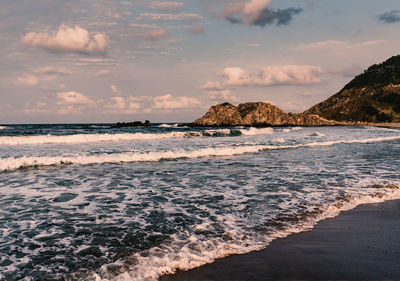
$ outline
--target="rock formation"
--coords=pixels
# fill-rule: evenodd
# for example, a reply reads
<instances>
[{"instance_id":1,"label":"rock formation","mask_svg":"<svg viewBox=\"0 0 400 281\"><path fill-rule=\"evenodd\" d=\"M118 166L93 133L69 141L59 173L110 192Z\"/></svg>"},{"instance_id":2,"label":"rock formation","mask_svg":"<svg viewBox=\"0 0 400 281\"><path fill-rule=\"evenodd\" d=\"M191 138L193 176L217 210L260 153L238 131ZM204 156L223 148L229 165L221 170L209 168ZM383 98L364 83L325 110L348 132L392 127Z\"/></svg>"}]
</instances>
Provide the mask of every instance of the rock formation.
<instances>
[{"instance_id":1,"label":"rock formation","mask_svg":"<svg viewBox=\"0 0 400 281\"><path fill-rule=\"evenodd\" d=\"M333 125L342 125L342 123L321 118L314 114L288 114L283 111L274 105L263 102L248 102L235 106L229 103L225 103L212 106L204 116L196 120L191 124L194 126L209 126L213 127L228 126L256 126L260 127L269 126L310 126Z\"/></svg>"},{"instance_id":2,"label":"rock formation","mask_svg":"<svg viewBox=\"0 0 400 281\"><path fill-rule=\"evenodd\" d=\"M150 121L149 120L145 120L145 121L143 124L141 121L127 122L119 122L114 126L112 127L116 128L133 127L150 127L151 125Z\"/></svg>"}]
</instances>

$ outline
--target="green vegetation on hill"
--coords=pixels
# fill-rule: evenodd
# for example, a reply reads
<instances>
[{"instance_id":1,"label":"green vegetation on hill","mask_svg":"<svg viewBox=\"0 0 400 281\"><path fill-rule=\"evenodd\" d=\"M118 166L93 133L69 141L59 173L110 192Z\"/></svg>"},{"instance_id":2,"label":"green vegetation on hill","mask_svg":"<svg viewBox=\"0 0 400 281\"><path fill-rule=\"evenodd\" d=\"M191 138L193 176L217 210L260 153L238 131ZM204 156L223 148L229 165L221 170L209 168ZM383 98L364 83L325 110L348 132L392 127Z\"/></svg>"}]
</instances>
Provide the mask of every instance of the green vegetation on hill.
<instances>
[{"instance_id":1,"label":"green vegetation on hill","mask_svg":"<svg viewBox=\"0 0 400 281\"><path fill-rule=\"evenodd\" d=\"M371 66L361 74L357 76L342 89L345 90L354 88L369 87L374 87L372 88L380 87L392 84L396 85L400 84L400 55L398 55L390 58L384 62L379 64L375 64Z\"/></svg>"},{"instance_id":2,"label":"green vegetation on hill","mask_svg":"<svg viewBox=\"0 0 400 281\"><path fill-rule=\"evenodd\" d=\"M324 101L308 109L305 113L318 115L331 120L344 121L379 122L400 122L400 55L391 58L380 64L373 65L352 80L338 93Z\"/></svg>"}]
</instances>

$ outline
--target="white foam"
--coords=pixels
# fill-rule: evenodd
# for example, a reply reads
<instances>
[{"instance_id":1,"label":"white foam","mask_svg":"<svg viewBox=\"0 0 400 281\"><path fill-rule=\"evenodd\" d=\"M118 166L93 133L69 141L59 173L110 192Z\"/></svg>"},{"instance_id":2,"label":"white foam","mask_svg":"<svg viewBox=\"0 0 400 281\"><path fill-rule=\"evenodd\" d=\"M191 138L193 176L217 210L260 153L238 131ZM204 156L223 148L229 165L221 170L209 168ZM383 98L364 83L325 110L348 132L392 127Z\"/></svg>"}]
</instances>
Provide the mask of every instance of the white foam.
<instances>
[{"instance_id":1,"label":"white foam","mask_svg":"<svg viewBox=\"0 0 400 281\"><path fill-rule=\"evenodd\" d=\"M229 129L222 129L218 130L207 130L203 132L196 131L186 132L151 133L133 133L105 134L85 134L63 135L59 136L53 135L20 136L4 136L0 137L0 145L16 146L17 145L29 145L52 144L70 144L87 143L100 142L121 141L144 140L153 140L175 138L200 137L203 136L219 136L224 135L229 136L231 132Z\"/></svg>"},{"instance_id":2,"label":"white foam","mask_svg":"<svg viewBox=\"0 0 400 281\"><path fill-rule=\"evenodd\" d=\"M90 164L113 163L132 162L153 162L163 160L186 158L195 158L211 156L229 156L247 153L253 153L269 147L265 146L243 146L239 147L229 147L207 148L196 150L191 150L163 151L142 153L134 152L111 154L87 155L60 156L50 157L24 157L16 158L12 157L0 159L0 171L11 170L26 167L45 166L65 164L79 164L83 165Z\"/></svg>"},{"instance_id":3,"label":"white foam","mask_svg":"<svg viewBox=\"0 0 400 281\"><path fill-rule=\"evenodd\" d=\"M50 135L26 136L6 136L0 137L0 145L27 145L50 144L73 143L88 143L95 142L118 141L143 140L150 140L172 138L183 138L189 136L188 133L182 132L171 132L169 133L160 133L156 134L150 133L147 134L143 133L131 133L109 134L86 134L64 135L60 136Z\"/></svg>"},{"instance_id":4,"label":"white foam","mask_svg":"<svg viewBox=\"0 0 400 281\"><path fill-rule=\"evenodd\" d=\"M0 130L6 129L10 127L4 126L0 126Z\"/></svg>"},{"instance_id":5,"label":"white foam","mask_svg":"<svg viewBox=\"0 0 400 281\"><path fill-rule=\"evenodd\" d=\"M264 150L291 149L302 147L329 146L337 144L354 143L360 143L379 142L400 139L400 136L361 139L329 141L323 142L316 142L294 145L251 145L237 146L213 147L194 150L157 151L140 153L138 152L133 152L110 154L86 155L83 154L67 156L58 156L28 157L26 156L17 158L11 157L0 159L0 171L4 171L27 167L46 166L68 164L78 164L82 165L93 164L112 163L135 162L154 162L164 160L187 158L195 158L221 156L232 156L247 153L255 153Z\"/></svg>"},{"instance_id":6,"label":"white foam","mask_svg":"<svg viewBox=\"0 0 400 281\"><path fill-rule=\"evenodd\" d=\"M349 210L363 204L384 202L389 200L400 199L400 190L390 188L372 189L369 194L359 195L326 205L320 207L320 211L317 215L313 215L306 217L298 222L287 226L281 229L277 228L273 232L263 236L263 239L256 239L256 237L248 237L242 234L240 227L235 227L229 231L229 235L232 239L225 240L220 238L214 238L203 240L195 235L188 233L188 237L184 241L179 237L173 235L169 244L154 248L143 254L136 253L129 258L127 263L122 260L118 260L115 264L106 265L101 267L99 274L94 274L95 280L101 281L137 281L141 280L154 281L158 280L161 276L174 273L178 270L187 270L195 268L233 254L242 254L262 249L268 246L274 239L286 237L291 234L306 231L311 229L320 221L337 216L343 211ZM111 268L119 267L124 272L115 277L108 267L111 265ZM202 229L207 229L207 224L203 224L196 227ZM132 265L131 261L136 261Z\"/></svg>"},{"instance_id":7,"label":"white foam","mask_svg":"<svg viewBox=\"0 0 400 281\"><path fill-rule=\"evenodd\" d=\"M273 134L273 128L256 128L252 127L248 129L240 129L240 131L242 134L243 135L249 136L258 135Z\"/></svg>"},{"instance_id":8,"label":"white foam","mask_svg":"<svg viewBox=\"0 0 400 281\"><path fill-rule=\"evenodd\" d=\"M157 127L164 128L177 128L179 124L175 123L177 124L167 124L165 123L160 125Z\"/></svg>"},{"instance_id":9,"label":"white foam","mask_svg":"<svg viewBox=\"0 0 400 281\"><path fill-rule=\"evenodd\" d=\"M278 143L284 143L285 141L285 139L283 138L279 138L272 140Z\"/></svg>"}]
</instances>

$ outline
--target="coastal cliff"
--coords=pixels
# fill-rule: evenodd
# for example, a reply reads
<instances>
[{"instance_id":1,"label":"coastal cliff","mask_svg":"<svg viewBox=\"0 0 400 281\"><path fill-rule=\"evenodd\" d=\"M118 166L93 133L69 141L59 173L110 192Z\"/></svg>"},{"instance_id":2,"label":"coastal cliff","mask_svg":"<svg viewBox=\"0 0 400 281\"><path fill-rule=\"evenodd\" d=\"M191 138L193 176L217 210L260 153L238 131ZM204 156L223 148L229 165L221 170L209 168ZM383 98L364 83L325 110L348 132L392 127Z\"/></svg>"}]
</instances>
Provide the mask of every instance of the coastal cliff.
<instances>
[{"instance_id":1,"label":"coastal cliff","mask_svg":"<svg viewBox=\"0 0 400 281\"><path fill-rule=\"evenodd\" d=\"M276 106L269 103L261 102L248 102L235 106L229 103L225 103L212 106L204 116L196 120L191 124L194 126L213 126L217 127L222 126L257 126L261 127L266 126L320 126L343 125L343 122L339 122L325 119L313 114L287 114Z\"/></svg>"}]
</instances>

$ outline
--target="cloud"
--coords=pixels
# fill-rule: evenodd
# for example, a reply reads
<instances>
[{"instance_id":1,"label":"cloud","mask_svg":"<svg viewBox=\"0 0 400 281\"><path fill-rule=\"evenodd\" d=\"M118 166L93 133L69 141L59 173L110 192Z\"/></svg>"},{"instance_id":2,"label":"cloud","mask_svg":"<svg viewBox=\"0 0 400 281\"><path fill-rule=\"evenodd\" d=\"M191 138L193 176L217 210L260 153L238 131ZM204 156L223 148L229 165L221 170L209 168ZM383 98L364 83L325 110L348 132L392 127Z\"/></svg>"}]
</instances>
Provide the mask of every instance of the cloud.
<instances>
[{"instance_id":1,"label":"cloud","mask_svg":"<svg viewBox=\"0 0 400 281\"><path fill-rule=\"evenodd\" d=\"M88 30L84 29L77 25L73 28L63 24L59 28L57 32L51 34L44 32L30 32L21 38L21 43L24 45L43 49L50 52L71 53L77 53L89 55L104 55L108 46L108 37L103 33L90 34Z\"/></svg>"},{"instance_id":2,"label":"cloud","mask_svg":"<svg viewBox=\"0 0 400 281\"><path fill-rule=\"evenodd\" d=\"M78 92L72 91L68 91L70 92L60 92L56 93L56 96L59 101L56 103L59 105L63 105L67 106L72 105L84 105L92 107L96 107L96 103L92 100L84 95Z\"/></svg>"},{"instance_id":3,"label":"cloud","mask_svg":"<svg viewBox=\"0 0 400 281\"><path fill-rule=\"evenodd\" d=\"M360 66L356 64L352 64L352 65L346 68L337 70L331 70L327 71L327 73L332 74L340 74L344 76L345 77L353 78L357 75L361 74L362 73L364 69Z\"/></svg>"},{"instance_id":4,"label":"cloud","mask_svg":"<svg viewBox=\"0 0 400 281\"><path fill-rule=\"evenodd\" d=\"M207 92L208 96L213 100L220 103L223 102L238 102L240 101L237 97L233 95L230 89L223 89L219 90L211 90Z\"/></svg>"},{"instance_id":5,"label":"cloud","mask_svg":"<svg viewBox=\"0 0 400 281\"><path fill-rule=\"evenodd\" d=\"M33 75L25 74L19 77L14 80L14 84L20 85L33 86L37 85L39 81L37 77Z\"/></svg>"},{"instance_id":6,"label":"cloud","mask_svg":"<svg viewBox=\"0 0 400 281\"><path fill-rule=\"evenodd\" d=\"M276 25L289 25L292 20L294 15L296 15L302 12L304 10L301 8L295 8L291 7L291 8L282 9L282 10L279 9L275 11L270 9L264 9L261 15L258 19L253 22L253 25L257 25L263 27L268 24L268 25L273 24L276 22Z\"/></svg>"},{"instance_id":7,"label":"cloud","mask_svg":"<svg viewBox=\"0 0 400 281\"><path fill-rule=\"evenodd\" d=\"M304 10L301 8L296 8L292 7L284 9L273 10L268 7L272 0L251 0L246 3L238 3L230 4L226 6L224 12L220 17L224 18L233 24L239 24L255 25L263 27L274 24L279 25L286 25L290 24L294 16L302 12Z\"/></svg>"},{"instance_id":8,"label":"cloud","mask_svg":"<svg viewBox=\"0 0 400 281\"><path fill-rule=\"evenodd\" d=\"M104 113L119 114L133 114L138 112L138 110L143 106L139 103L138 103L136 98L131 96L126 98L127 97L119 96L117 96L110 98L111 103L104 106Z\"/></svg>"},{"instance_id":9,"label":"cloud","mask_svg":"<svg viewBox=\"0 0 400 281\"><path fill-rule=\"evenodd\" d=\"M158 28L160 29L154 29L149 31L144 34L145 38L152 40L156 40L164 38L168 36L168 32L167 29L163 28Z\"/></svg>"},{"instance_id":10,"label":"cloud","mask_svg":"<svg viewBox=\"0 0 400 281\"><path fill-rule=\"evenodd\" d=\"M107 76L112 74L111 70L98 70L100 71L96 72L96 76L100 77Z\"/></svg>"},{"instance_id":11,"label":"cloud","mask_svg":"<svg viewBox=\"0 0 400 281\"><path fill-rule=\"evenodd\" d=\"M303 65L286 65L284 66L272 66L263 68L262 70L254 73L250 73L238 67L225 68L223 73L224 81L224 85L231 87L244 86L268 86L291 85L305 85L321 83L320 76L325 73L321 68L315 66Z\"/></svg>"},{"instance_id":12,"label":"cloud","mask_svg":"<svg viewBox=\"0 0 400 281\"><path fill-rule=\"evenodd\" d=\"M140 20L145 19L156 20L173 21L192 20L203 19L202 15L191 13L182 13L184 12L176 14L168 13L142 13L135 19Z\"/></svg>"},{"instance_id":13,"label":"cloud","mask_svg":"<svg viewBox=\"0 0 400 281\"><path fill-rule=\"evenodd\" d=\"M156 109L182 109L193 108L198 107L201 103L196 98L184 96L178 97L173 97L172 95L168 94L167 95L154 97L153 102L153 108Z\"/></svg>"},{"instance_id":14,"label":"cloud","mask_svg":"<svg viewBox=\"0 0 400 281\"><path fill-rule=\"evenodd\" d=\"M182 2L166 1L164 2L157 1L150 3L149 6L151 9L164 10L176 10L181 9L184 5L184 3Z\"/></svg>"},{"instance_id":15,"label":"cloud","mask_svg":"<svg viewBox=\"0 0 400 281\"><path fill-rule=\"evenodd\" d=\"M64 68L58 68L50 66L45 66L47 67L38 68L34 70L34 73L44 75L55 76L68 75L72 74L71 71L68 70Z\"/></svg>"},{"instance_id":16,"label":"cloud","mask_svg":"<svg viewBox=\"0 0 400 281\"><path fill-rule=\"evenodd\" d=\"M207 81L205 84L199 87L200 90L215 91L219 91L223 89L222 83L218 82Z\"/></svg>"},{"instance_id":17,"label":"cloud","mask_svg":"<svg viewBox=\"0 0 400 281\"><path fill-rule=\"evenodd\" d=\"M400 11L398 10L393 10L389 12L387 12L378 16L379 20L385 23L395 23L400 22Z\"/></svg>"},{"instance_id":18,"label":"cloud","mask_svg":"<svg viewBox=\"0 0 400 281\"><path fill-rule=\"evenodd\" d=\"M351 77L352 78L362 73L364 69L361 66L354 64L340 71L340 72L343 76L347 77Z\"/></svg>"},{"instance_id":19,"label":"cloud","mask_svg":"<svg viewBox=\"0 0 400 281\"><path fill-rule=\"evenodd\" d=\"M193 34L197 34L204 33L204 31L205 31L203 27L196 26L198 27L194 27L189 30L189 32Z\"/></svg>"},{"instance_id":20,"label":"cloud","mask_svg":"<svg viewBox=\"0 0 400 281\"><path fill-rule=\"evenodd\" d=\"M122 94L116 86L117 85L111 85L111 87L110 87L112 92L114 92L112 93L118 96L122 95Z\"/></svg>"},{"instance_id":21,"label":"cloud","mask_svg":"<svg viewBox=\"0 0 400 281\"><path fill-rule=\"evenodd\" d=\"M326 41L321 41L313 42L305 44L299 44L295 46L288 47L289 50L296 51L304 51L322 49L348 49L357 48L375 45L381 44L385 42L384 40L378 40L359 42L344 41L336 40L324 40Z\"/></svg>"},{"instance_id":22,"label":"cloud","mask_svg":"<svg viewBox=\"0 0 400 281\"><path fill-rule=\"evenodd\" d=\"M29 115L39 114L48 113L48 107L47 103L41 102L37 102L33 107L28 101L25 105L25 109L23 110L24 114Z\"/></svg>"}]
</instances>

